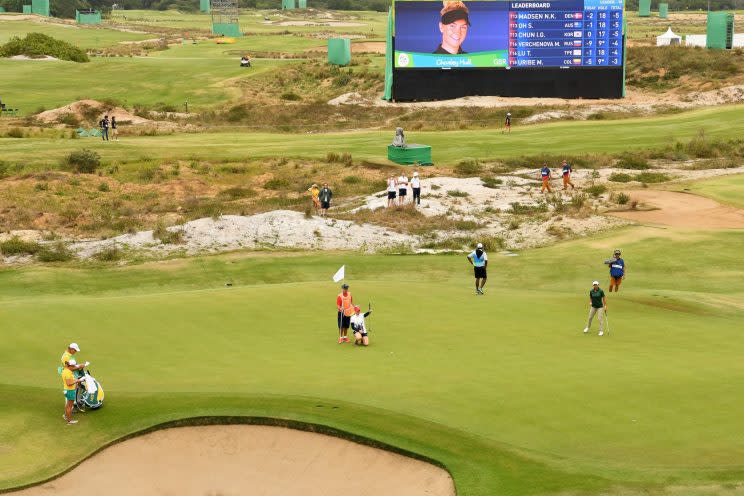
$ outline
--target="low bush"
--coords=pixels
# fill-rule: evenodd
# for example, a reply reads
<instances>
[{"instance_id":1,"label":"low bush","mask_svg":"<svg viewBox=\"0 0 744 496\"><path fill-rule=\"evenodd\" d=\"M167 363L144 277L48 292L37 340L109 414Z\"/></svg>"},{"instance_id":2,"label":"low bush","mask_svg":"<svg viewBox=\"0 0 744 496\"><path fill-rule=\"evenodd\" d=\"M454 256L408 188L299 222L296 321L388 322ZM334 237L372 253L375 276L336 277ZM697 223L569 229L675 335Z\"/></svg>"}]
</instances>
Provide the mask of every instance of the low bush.
<instances>
[{"instance_id":1,"label":"low bush","mask_svg":"<svg viewBox=\"0 0 744 496\"><path fill-rule=\"evenodd\" d=\"M94 173L100 165L100 155L94 151L86 149L82 149L80 150L71 152L66 159L67 165L76 172L90 174Z\"/></svg>"},{"instance_id":2,"label":"low bush","mask_svg":"<svg viewBox=\"0 0 744 496\"><path fill-rule=\"evenodd\" d=\"M272 190L279 190L288 188L290 183L287 179L281 178L272 178L265 182L263 186L265 189Z\"/></svg>"},{"instance_id":3,"label":"low bush","mask_svg":"<svg viewBox=\"0 0 744 496\"><path fill-rule=\"evenodd\" d=\"M122 259L123 255L122 251L115 246L111 246L113 247L106 248L94 254L93 258L99 261L106 262L112 262L117 261Z\"/></svg>"},{"instance_id":4,"label":"low bush","mask_svg":"<svg viewBox=\"0 0 744 496\"><path fill-rule=\"evenodd\" d=\"M347 184L358 184L362 182L362 178L358 176L354 175L350 175L343 178L343 182Z\"/></svg>"},{"instance_id":5,"label":"low bush","mask_svg":"<svg viewBox=\"0 0 744 496\"><path fill-rule=\"evenodd\" d=\"M599 184L595 184L585 189L586 193L596 198L600 196L607 191L607 190L606 186Z\"/></svg>"},{"instance_id":6,"label":"low bush","mask_svg":"<svg viewBox=\"0 0 744 496\"><path fill-rule=\"evenodd\" d=\"M538 213L545 212L549 209L546 203L540 203L536 205L525 205L518 202L512 202L511 205L511 209L514 214L523 215L529 215L534 213Z\"/></svg>"},{"instance_id":7,"label":"low bush","mask_svg":"<svg viewBox=\"0 0 744 496\"><path fill-rule=\"evenodd\" d=\"M651 183L657 183L669 181L670 177L666 174L657 172L644 172L635 176L635 180L646 184Z\"/></svg>"},{"instance_id":8,"label":"low bush","mask_svg":"<svg viewBox=\"0 0 744 496\"><path fill-rule=\"evenodd\" d=\"M180 244L184 242L183 235L183 230L180 229L172 230L167 229L163 223L159 223L153 231L153 238L160 240L162 244Z\"/></svg>"},{"instance_id":9,"label":"low bush","mask_svg":"<svg viewBox=\"0 0 744 496\"><path fill-rule=\"evenodd\" d=\"M451 197L460 198L468 197L469 195L468 193L460 190L447 190L447 195Z\"/></svg>"},{"instance_id":10,"label":"low bush","mask_svg":"<svg viewBox=\"0 0 744 496\"><path fill-rule=\"evenodd\" d=\"M617 162L617 167L625 169L638 170L646 170L651 168L651 167L646 158L642 155L638 153L632 153L628 152L620 155Z\"/></svg>"},{"instance_id":11,"label":"low bush","mask_svg":"<svg viewBox=\"0 0 744 496\"><path fill-rule=\"evenodd\" d=\"M616 202L620 205L625 205L627 204L629 200L629 196L627 194L623 193L619 193L616 198Z\"/></svg>"},{"instance_id":12,"label":"low bush","mask_svg":"<svg viewBox=\"0 0 744 496\"><path fill-rule=\"evenodd\" d=\"M499 178L489 177L481 177L481 180L484 187L495 189L499 187L502 183L503 185L503 180Z\"/></svg>"},{"instance_id":13,"label":"low bush","mask_svg":"<svg viewBox=\"0 0 744 496\"><path fill-rule=\"evenodd\" d=\"M59 242L51 246L46 246L39 250L37 254L37 259L42 262L65 262L73 259L74 257L73 253L67 249L67 248L63 243Z\"/></svg>"},{"instance_id":14,"label":"low bush","mask_svg":"<svg viewBox=\"0 0 744 496\"><path fill-rule=\"evenodd\" d=\"M41 248L39 244L35 242L23 240L17 236L14 236L9 239L0 243L0 251L4 256L21 255L35 255Z\"/></svg>"},{"instance_id":15,"label":"low bush","mask_svg":"<svg viewBox=\"0 0 744 496\"><path fill-rule=\"evenodd\" d=\"M256 191L250 188L238 187L231 187L233 188L228 188L219 192L218 196L227 200L235 200L245 198L250 198L256 196Z\"/></svg>"},{"instance_id":16,"label":"low bush","mask_svg":"<svg viewBox=\"0 0 744 496\"><path fill-rule=\"evenodd\" d=\"M482 170L482 166L480 165L476 159L465 159L456 164L454 168L455 173L461 176L470 176L479 174Z\"/></svg>"},{"instance_id":17,"label":"low bush","mask_svg":"<svg viewBox=\"0 0 744 496\"><path fill-rule=\"evenodd\" d=\"M22 128L14 127L15 128L11 128L5 133L5 137L12 138L20 139L25 138L26 134Z\"/></svg>"},{"instance_id":18,"label":"low bush","mask_svg":"<svg viewBox=\"0 0 744 496\"><path fill-rule=\"evenodd\" d=\"M75 62L89 62L90 59L85 51L67 42L53 38L47 35L40 33L28 33L25 38L15 37L5 44L0 47L0 57L10 57L20 55L24 55L30 57L36 57L51 56L61 60L65 60Z\"/></svg>"},{"instance_id":19,"label":"low bush","mask_svg":"<svg viewBox=\"0 0 744 496\"><path fill-rule=\"evenodd\" d=\"M630 174L624 173L612 173L609 177L609 181L625 183L629 182L633 180L633 178Z\"/></svg>"},{"instance_id":20,"label":"low bush","mask_svg":"<svg viewBox=\"0 0 744 496\"><path fill-rule=\"evenodd\" d=\"M280 98L283 100L290 101L298 101L303 100L301 96L293 92L286 92L282 94L281 94Z\"/></svg>"}]
</instances>

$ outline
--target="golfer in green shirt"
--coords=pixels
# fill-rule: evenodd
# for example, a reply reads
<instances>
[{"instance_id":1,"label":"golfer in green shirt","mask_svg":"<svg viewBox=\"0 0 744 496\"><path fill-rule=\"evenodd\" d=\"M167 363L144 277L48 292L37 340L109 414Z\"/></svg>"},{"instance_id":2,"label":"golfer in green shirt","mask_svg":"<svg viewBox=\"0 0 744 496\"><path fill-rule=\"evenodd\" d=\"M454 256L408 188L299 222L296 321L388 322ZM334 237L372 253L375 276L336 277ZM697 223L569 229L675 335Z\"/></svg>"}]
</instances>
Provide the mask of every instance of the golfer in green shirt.
<instances>
[{"instance_id":1,"label":"golfer in green shirt","mask_svg":"<svg viewBox=\"0 0 744 496\"><path fill-rule=\"evenodd\" d=\"M583 332L588 333L595 315L597 316L599 323L599 336L604 336L604 322L603 318L607 310L606 300L604 291L599 286L599 282L594 280L593 286L589 293L590 301L590 310L587 324Z\"/></svg>"}]
</instances>

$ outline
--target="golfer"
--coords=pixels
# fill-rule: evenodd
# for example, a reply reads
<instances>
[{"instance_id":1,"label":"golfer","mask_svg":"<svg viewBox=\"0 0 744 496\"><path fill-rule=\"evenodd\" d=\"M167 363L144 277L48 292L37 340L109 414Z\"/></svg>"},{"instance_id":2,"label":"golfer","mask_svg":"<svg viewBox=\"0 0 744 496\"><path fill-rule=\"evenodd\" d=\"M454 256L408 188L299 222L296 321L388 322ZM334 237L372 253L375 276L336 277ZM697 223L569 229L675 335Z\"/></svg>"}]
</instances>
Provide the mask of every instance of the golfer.
<instances>
[{"instance_id":1,"label":"golfer","mask_svg":"<svg viewBox=\"0 0 744 496\"><path fill-rule=\"evenodd\" d=\"M609 292L613 292L613 287L617 293L624 277L626 272L626 266L624 261L621 257L621 251L617 248L613 254L613 258L605 261L605 264L609 265L610 273L610 279Z\"/></svg>"},{"instance_id":2,"label":"golfer","mask_svg":"<svg viewBox=\"0 0 744 496\"><path fill-rule=\"evenodd\" d=\"M397 179L398 195L399 201L399 205L404 205L406 200L408 184L409 184L409 178L404 174L406 173L402 173Z\"/></svg>"},{"instance_id":3,"label":"golfer","mask_svg":"<svg viewBox=\"0 0 744 496\"><path fill-rule=\"evenodd\" d=\"M573 171L572 166L568 164L566 160L562 160L562 168L563 190L567 190L570 185L572 189L576 189L574 185L570 179Z\"/></svg>"},{"instance_id":4,"label":"golfer","mask_svg":"<svg viewBox=\"0 0 744 496\"><path fill-rule=\"evenodd\" d=\"M81 368L74 359L70 359L67 363L66 367L61 373L63 385L63 393L65 397L65 408L63 416L68 425L76 424L78 421L72 419L72 411L76 396L76 390L77 386L84 378L76 379L74 376L73 371Z\"/></svg>"},{"instance_id":5,"label":"golfer","mask_svg":"<svg viewBox=\"0 0 744 496\"><path fill-rule=\"evenodd\" d=\"M444 7L440 12L440 16L439 29L442 35L442 39L441 43L433 53L435 54L452 55L467 54L461 47L466 38L470 26L469 15L469 10L462 1L444 1Z\"/></svg>"},{"instance_id":6,"label":"golfer","mask_svg":"<svg viewBox=\"0 0 744 496\"><path fill-rule=\"evenodd\" d=\"M420 205L421 187L420 179L419 177L419 173L415 171L412 178L410 183L412 188L413 196L413 201L414 205Z\"/></svg>"},{"instance_id":7,"label":"golfer","mask_svg":"<svg viewBox=\"0 0 744 496\"><path fill-rule=\"evenodd\" d=\"M327 216L327 212L330 207L332 196L332 192L327 183L323 183L323 188L319 192L319 199L321 206L322 211L321 214L322 218Z\"/></svg>"},{"instance_id":8,"label":"golfer","mask_svg":"<svg viewBox=\"0 0 744 496\"><path fill-rule=\"evenodd\" d=\"M397 186L395 177L390 176L387 181L387 199L388 201L387 206L389 207L394 206L397 193Z\"/></svg>"},{"instance_id":9,"label":"golfer","mask_svg":"<svg viewBox=\"0 0 744 496\"><path fill-rule=\"evenodd\" d=\"M58 373L61 374L67 368L70 361L74 361L73 357L76 353L80 351L80 346L76 343L71 343L64 352L61 357L61 366L58 367ZM84 368L84 366L87 366L88 362L84 365L77 365L71 370L79 370Z\"/></svg>"},{"instance_id":10,"label":"golfer","mask_svg":"<svg viewBox=\"0 0 744 496\"><path fill-rule=\"evenodd\" d=\"M369 340L368 333L365 322L365 318L371 314L372 310L367 311L366 313L362 314L359 306L354 307L355 314L350 318L350 323L355 339L355 345L369 346Z\"/></svg>"},{"instance_id":11,"label":"golfer","mask_svg":"<svg viewBox=\"0 0 744 496\"><path fill-rule=\"evenodd\" d=\"M596 315L599 322L599 336L603 336L604 322L603 318L607 311L606 299L604 291L599 286L599 282L594 280L593 286L589 293L590 301L590 310L587 324L583 332L588 334L594 317Z\"/></svg>"},{"instance_id":12,"label":"golfer","mask_svg":"<svg viewBox=\"0 0 744 496\"><path fill-rule=\"evenodd\" d=\"M541 194L547 189L550 194L552 191L550 184L550 180L552 179L552 172L550 168L545 164L540 170L540 174L542 181Z\"/></svg>"},{"instance_id":13,"label":"golfer","mask_svg":"<svg viewBox=\"0 0 744 496\"><path fill-rule=\"evenodd\" d=\"M476 295L484 295L483 288L487 279L487 272L488 258L486 252L484 251L482 243L478 243L475 250L468 255L467 258L468 262L474 267L475 285Z\"/></svg>"},{"instance_id":14,"label":"golfer","mask_svg":"<svg viewBox=\"0 0 744 496\"><path fill-rule=\"evenodd\" d=\"M510 133L511 125L511 113L507 111L505 119L505 125L504 123L505 129L503 130L502 131L503 134L504 130Z\"/></svg>"},{"instance_id":15,"label":"golfer","mask_svg":"<svg viewBox=\"0 0 744 496\"><path fill-rule=\"evenodd\" d=\"M337 302L336 300L338 314L337 317L339 333L339 338L338 343L340 344L350 341L347 335L351 320L351 316L355 313L354 310L353 299L351 294L348 290L349 288L348 284L342 284L342 292L337 297Z\"/></svg>"}]
</instances>

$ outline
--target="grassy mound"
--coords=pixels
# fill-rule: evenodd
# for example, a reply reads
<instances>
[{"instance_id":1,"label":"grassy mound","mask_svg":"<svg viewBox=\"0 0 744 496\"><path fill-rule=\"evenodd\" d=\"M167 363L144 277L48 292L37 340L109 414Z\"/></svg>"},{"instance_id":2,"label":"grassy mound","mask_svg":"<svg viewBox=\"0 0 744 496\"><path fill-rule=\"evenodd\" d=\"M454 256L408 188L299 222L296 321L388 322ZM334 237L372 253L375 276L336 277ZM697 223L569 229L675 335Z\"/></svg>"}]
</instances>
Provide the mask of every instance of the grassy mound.
<instances>
[{"instance_id":1,"label":"grassy mound","mask_svg":"<svg viewBox=\"0 0 744 496\"><path fill-rule=\"evenodd\" d=\"M76 62L90 62L89 57L85 51L71 44L61 40L56 39L41 33L30 33L24 38L14 37L7 43L0 47L0 57L10 57L18 55L22 55L33 57L51 56L61 60L66 60Z\"/></svg>"}]
</instances>

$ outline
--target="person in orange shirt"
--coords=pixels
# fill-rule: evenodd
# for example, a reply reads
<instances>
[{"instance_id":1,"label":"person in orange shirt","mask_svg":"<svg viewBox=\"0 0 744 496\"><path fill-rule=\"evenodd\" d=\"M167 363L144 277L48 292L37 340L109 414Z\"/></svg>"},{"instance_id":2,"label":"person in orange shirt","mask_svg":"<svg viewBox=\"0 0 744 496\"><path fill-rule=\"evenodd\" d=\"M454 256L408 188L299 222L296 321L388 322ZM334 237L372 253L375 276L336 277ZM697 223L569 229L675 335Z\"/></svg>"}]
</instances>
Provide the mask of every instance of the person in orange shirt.
<instances>
[{"instance_id":1,"label":"person in orange shirt","mask_svg":"<svg viewBox=\"0 0 744 496\"><path fill-rule=\"evenodd\" d=\"M350 342L348 335L348 330L350 326L351 316L355 313L352 295L348 290L349 288L348 284L342 284L342 292L337 297L336 303L337 305L337 317L339 333L339 338L338 343Z\"/></svg>"}]
</instances>

